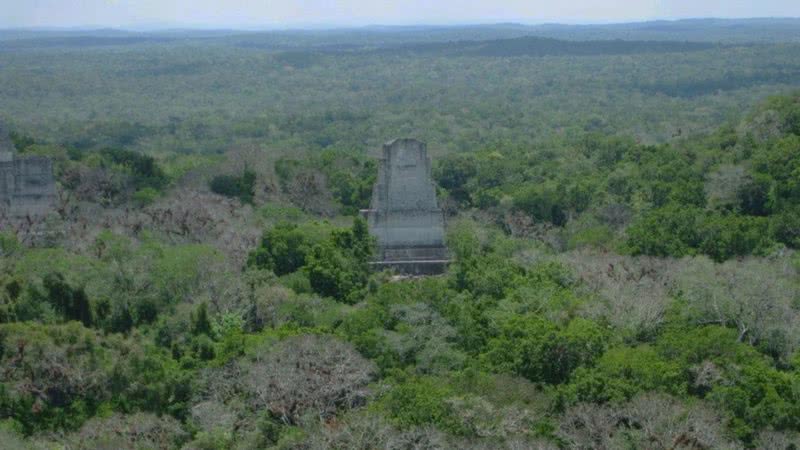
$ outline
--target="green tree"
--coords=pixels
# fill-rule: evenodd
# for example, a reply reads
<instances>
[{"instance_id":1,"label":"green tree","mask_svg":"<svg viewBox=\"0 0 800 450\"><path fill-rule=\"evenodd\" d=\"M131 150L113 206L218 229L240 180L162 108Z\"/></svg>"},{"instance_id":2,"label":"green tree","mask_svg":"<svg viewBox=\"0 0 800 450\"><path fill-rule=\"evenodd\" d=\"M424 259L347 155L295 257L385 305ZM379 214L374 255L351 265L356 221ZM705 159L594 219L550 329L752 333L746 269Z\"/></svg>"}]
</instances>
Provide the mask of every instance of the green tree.
<instances>
[{"instance_id":1,"label":"green tree","mask_svg":"<svg viewBox=\"0 0 800 450\"><path fill-rule=\"evenodd\" d=\"M549 185L541 186L533 185L522 189L514 195L513 200L514 207L524 212L535 219L541 221L545 221L560 226L566 224L568 206L564 198L564 193L555 187Z\"/></svg>"},{"instance_id":2,"label":"green tree","mask_svg":"<svg viewBox=\"0 0 800 450\"><path fill-rule=\"evenodd\" d=\"M528 316L513 316L502 320L498 335L488 341L485 352L481 356L482 361L494 371L515 373L532 381L542 381L550 383L561 383L566 381L573 370L580 366L591 365L602 353L604 349L605 336L598 325L583 319L577 319L570 323L566 329L560 330L553 324L542 318L530 315Z\"/></svg>"},{"instance_id":3,"label":"green tree","mask_svg":"<svg viewBox=\"0 0 800 450\"><path fill-rule=\"evenodd\" d=\"M105 162L113 168L118 168L128 172L131 176L135 189L142 189L148 187L158 190L162 189L167 185L169 181L168 177L154 158L150 156L141 154L133 151L116 148L105 148L100 153Z\"/></svg>"},{"instance_id":4,"label":"green tree","mask_svg":"<svg viewBox=\"0 0 800 450\"><path fill-rule=\"evenodd\" d=\"M358 294L366 285L370 270L368 263L373 253L374 242L368 231L364 220L357 217L351 229L334 231L329 241L316 245L308 256L305 268L308 272L312 289L320 295L332 297L338 300L351 303L356 301Z\"/></svg>"},{"instance_id":5,"label":"green tree","mask_svg":"<svg viewBox=\"0 0 800 450\"><path fill-rule=\"evenodd\" d=\"M206 302L201 302L196 311L192 316L192 333L195 335L199 335L203 334L210 337L213 335L212 328L212 324L208 312Z\"/></svg>"},{"instance_id":6,"label":"green tree","mask_svg":"<svg viewBox=\"0 0 800 450\"><path fill-rule=\"evenodd\" d=\"M700 212L696 209L675 203L667 206L649 211L635 221L627 231L627 245L634 255L668 256L679 257L692 253L699 241L697 229L697 216Z\"/></svg>"},{"instance_id":7,"label":"green tree","mask_svg":"<svg viewBox=\"0 0 800 450\"><path fill-rule=\"evenodd\" d=\"M428 377L415 377L403 381L392 388L381 400L381 405L398 425L405 427L432 425L452 433L461 433L465 432L457 417L457 412L445 401L453 394L450 388L439 380Z\"/></svg>"},{"instance_id":8,"label":"green tree","mask_svg":"<svg viewBox=\"0 0 800 450\"><path fill-rule=\"evenodd\" d=\"M93 317L91 305L83 288L79 287L72 287L65 279L61 273L51 273L46 275L43 281L43 285L47 293L47 299L53 306L59 314L67 320L74 320L82 322L86 326L91 326L93 322Z\"/></svg>"},{"instance_id":9,"label":"green tree","mask_svg":"<svg viewBox=\"0 0 800 450\"><path fill-rule=\"evenodd\" d=\"M311 250L313 244L304 230L300 229L296 224L280 223L264 233L259 247L248 255L248 266L271 270L277 275L285 275L296 271L306 264L306 259Z\"/></svg>"},{"instance_id":10,"label":"green tree","mask_svg":"<svg viewBox=\"0 0 800 450\"><path fill-rule=\"evenodd\" d=\"M468 205L472 201L468 184L477 173L475 158L471 155L465 155L459 154L449 156L442 159L438 162L433 173L434 178L440 186L449 192L451 197L463 205Z\"/></svg>"},{"instance_id":11,"label":"green tree","mask_svg":"<svg viewBox=\"0 0 800 450\"><path fill-rule=\"evenodd\" d=\"M255 187L256 175L253 171L245 170L240 176L226 175L219 175L215 177L210 181L209 186L212 192L221 195L238 198L244 203L252 203L255 193Z\"/></svg>"}]
</instances>

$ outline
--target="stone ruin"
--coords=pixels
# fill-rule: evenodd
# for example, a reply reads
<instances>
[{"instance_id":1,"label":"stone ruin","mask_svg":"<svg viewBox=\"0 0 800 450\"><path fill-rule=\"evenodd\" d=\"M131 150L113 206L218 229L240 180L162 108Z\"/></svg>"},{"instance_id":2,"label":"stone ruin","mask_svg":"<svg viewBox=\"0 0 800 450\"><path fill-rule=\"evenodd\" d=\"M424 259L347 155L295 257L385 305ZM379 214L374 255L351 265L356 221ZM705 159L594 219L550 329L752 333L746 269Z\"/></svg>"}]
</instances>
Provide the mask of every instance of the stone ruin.
<instances>
[{"instance_id":1,"label":"stone ruin","mask_svg":"<svg viewBox=\"0 0 800 450\"><path fill-rule=\"evenodd\" d=\"M55 184L53 175L52 164L49 158L38 156L19 157L15 155L13 145L4 127L0 123L0 218L27 217L45 215L52 209L56 198Z\"/></svg>"},{"instance_id":2,"label":"stone ruin","mask_svg":"<svg viewBox=\"0 0 800 450\"><path fill-rule=\"evenodd\" d=\"M431 177L431 171L425 143L412 139L397 139L384 144L377 180L373 190L370 208L361 212L367 217L370 233L376 238L378 248L376 260L371 264L378 270L389 269L404 275L427 275L443 273L449 261L444 239L444 215L437 202L435 186Z\"/></svg>"}]
</instances>

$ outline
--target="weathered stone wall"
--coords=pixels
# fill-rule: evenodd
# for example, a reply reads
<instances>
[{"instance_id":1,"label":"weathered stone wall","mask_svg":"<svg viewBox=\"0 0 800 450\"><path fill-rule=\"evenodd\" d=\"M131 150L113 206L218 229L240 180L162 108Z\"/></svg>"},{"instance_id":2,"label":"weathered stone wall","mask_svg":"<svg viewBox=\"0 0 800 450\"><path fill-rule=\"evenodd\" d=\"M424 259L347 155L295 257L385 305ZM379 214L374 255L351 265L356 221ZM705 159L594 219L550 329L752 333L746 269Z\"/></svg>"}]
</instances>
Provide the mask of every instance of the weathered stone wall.
<instances>
[{"instance_id":1,"label":"weathered stone wall","mask_svg":"<svg viewBox=\"0 0 800 450\"><path fill-rule=\"evenodd\" d=\"M0 160L0 216L15 217L47 214L53 207L56 197L55 186L51 161L44 157L12 157Z\"/></svg>"},{"instance_id":2,"label":"weathered stone wall","mask_svg":"<svg viewBox=\"0 0 800 450\"><path fill-rule=\"evenodd\" d=\"M370 209L366 211L371 234L376 237L378 245L378 256L375 264L380 268L389 267L403 273L424 274L441 272L447 264L447 253L444 240L444 216L437 203L435 186L431 178L430 164L425 143L411 139L397 139L384 145L378 176L373 192Z\"/></svg>"},{"instance_id":3,"label":"weathered stone wall","mask_svg":"<svg viewBox=\"0 0 800 450\"><path fill-rule=\"evenodd\" d=\"M5 162L10 162L13 158L14 146L7 131L4 123L0 120L0 163Z\"/></svg>"}]
</instances>

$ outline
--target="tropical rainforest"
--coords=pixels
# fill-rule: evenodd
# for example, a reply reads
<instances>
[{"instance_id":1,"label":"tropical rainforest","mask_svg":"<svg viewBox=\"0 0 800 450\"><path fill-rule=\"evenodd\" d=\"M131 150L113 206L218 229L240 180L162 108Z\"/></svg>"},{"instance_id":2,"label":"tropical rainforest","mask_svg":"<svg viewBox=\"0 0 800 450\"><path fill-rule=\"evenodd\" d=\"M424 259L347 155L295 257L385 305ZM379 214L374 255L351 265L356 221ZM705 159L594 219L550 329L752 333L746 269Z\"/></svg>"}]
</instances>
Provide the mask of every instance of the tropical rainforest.
<instances>
[{"instance_id":1,"label":"tropical rainforest","mask_svg":"<svg viewBox=\"0 0 800 450\"><path fill-rule=\"evenodd\" d=\"M57 183L57 202L45 217L15 217L0 209L0 446L4 449L721 449L800 449L800 87L800 19L708 20L617 25L561 26L366 27L361 29L257 32L232 31L0 30L0 138L19 155L50 157ZM381 144L399 136L427 141L452 262L442 276L405 277L369 269L376 245L358 211L369 206Z\"/></svg>"}]
</instances>

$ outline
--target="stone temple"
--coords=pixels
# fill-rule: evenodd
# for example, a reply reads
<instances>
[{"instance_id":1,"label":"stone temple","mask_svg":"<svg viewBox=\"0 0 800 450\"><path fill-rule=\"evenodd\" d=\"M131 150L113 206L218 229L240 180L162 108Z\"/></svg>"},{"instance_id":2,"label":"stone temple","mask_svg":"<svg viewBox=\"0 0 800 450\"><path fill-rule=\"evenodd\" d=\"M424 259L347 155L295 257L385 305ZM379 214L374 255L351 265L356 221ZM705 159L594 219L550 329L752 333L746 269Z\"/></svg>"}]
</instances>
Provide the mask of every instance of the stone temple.
<instances>
[{"instance_id":1,"label":"stone temple","mask_svg":"<svg viewBox=\"0 0 800 450\"><path fill-rule=\"evenodd\" d=\"M49 158L37 156L17 157L14 153L14 147L1 123L0 126L0 218L7 217L20 217L44 215L50 211L55 203L56 195L52 164Z\"/></svg>"},{"instance_id":2,"label":"stone temple","mask_svg":"<svg viewBox=\"0 0 800 450\"><path fill-rule=\"evenodd\" d=\"M378 270L389 269L404 275L429 275L443 272L449 261L444 239L444 214L438 206L435 187L431 177L431 171L425 143L412 139L397 139L384 144L377 180L373 190L370 209L362 211L367 217L370 233L376 238L378 247L377 258L372 264Z\"/></svg>"}]
</instances>

